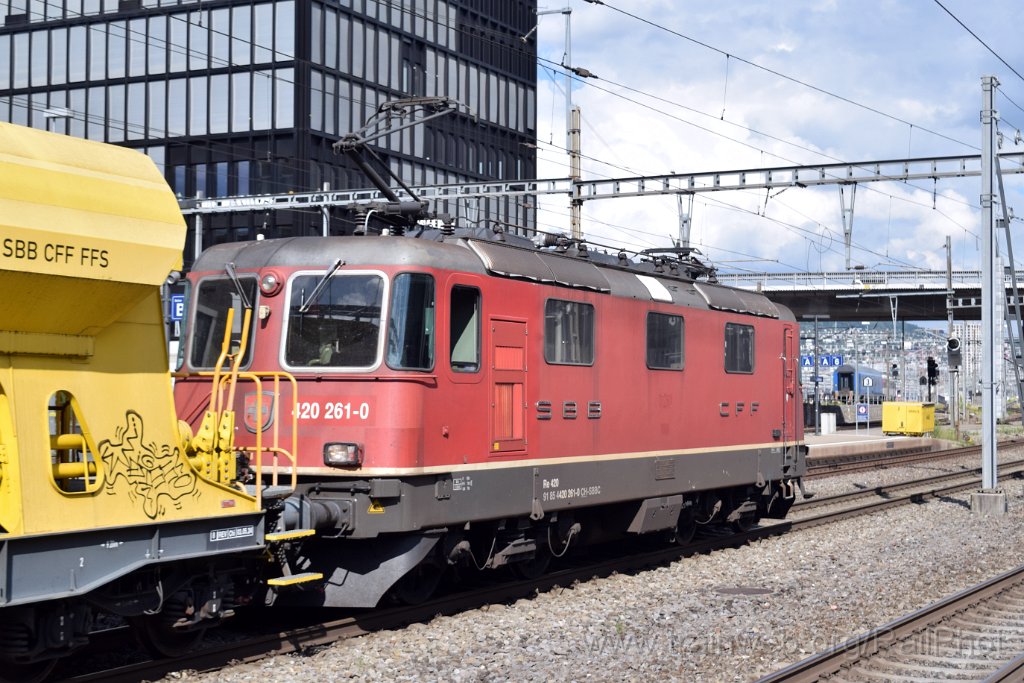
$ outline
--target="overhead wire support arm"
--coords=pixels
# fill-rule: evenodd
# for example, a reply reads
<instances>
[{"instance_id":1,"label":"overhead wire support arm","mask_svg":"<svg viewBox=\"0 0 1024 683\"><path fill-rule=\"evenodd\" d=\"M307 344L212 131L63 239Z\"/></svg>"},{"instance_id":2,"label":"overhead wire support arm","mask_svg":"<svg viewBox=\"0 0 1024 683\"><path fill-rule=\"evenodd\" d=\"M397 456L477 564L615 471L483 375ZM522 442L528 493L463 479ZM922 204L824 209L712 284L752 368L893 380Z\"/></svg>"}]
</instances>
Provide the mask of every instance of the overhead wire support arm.
<instances>
[{"instance_id":1,"label":"overhead wire support arm","mask_svg":"<svg viewBox=\"0 0 1024 683\"><path fill-rule=\"evenodd\" d=\"M1014 258L1010 222L1011 217L1003 182L1000 160L998 155L994 155L995 175L997 182L999 202L1001 206L1002 219L996 221L998 226L1004 229L1008 259L1011 265L1009 269L1012 292L1009 305L1013 312L1013 318L1009 315L1005 315L1008 337L1010 344L1010 361L1013 366L1018 395L1024 395L1024 377L1022 373L1021 345L1024 344L1024 320L1022 316L1020 300L1020 292ZM1024 413L1021 418L1024 425Z\"/></svg>"},{"instance_id":2,"label":"overhead wire support arm","mask_svg":"<svg viewBox=\"0 0 1024 683\"><path fill-rule=\"evenodd\" d=\"M849 185L843 184L839 184L839 191L842 223L844 235L845 249L845 266L847 270L851 270L851 250L854 209L857 187L857 183L850 183ZM850 194L849 207L847 207L845 193L846 187L850 187Z\"/></svg>"},{"instance_id":3,"label":"overhead wire support arm","mask_svg":"<svg viewBox=\"0 0 1024 683\"><path fill-rule=\"evenodd\" d=\"M583 201L612 198L757 189L773 189L887 181L907 182L912 180L977 177L981 175L981 155L965 155L797 166L790 166L629 177L575 182L568 178L493 181L416 187L412 196L440 199L500 196L568 195ZM179 200L180 210L186 215L275 210L374 203L387 196L377 183L375 187L350 190L208 198L191 198ZM1000 153L1003 174L1024 174L1024 152ZM361 141L352 134L335 143L335 150ZM388 133L383 132L371 138L376 139Z\"/></svg>"},{"instance_id":4,"label":"overhead wire support arm","mask_svg":"<svg viewBox=\"0 0 1024 683\"><path fill-rule=\"evenodd\" d=\"M846 185L868 182L897 181L901 182L926 179L977 177L981 174L981 155L949 156L900 159L809 165L801 165L645 176L589 180L582 183L581 199L586 200L616 197L673 194L681 191L696 192L708 192L755 189L774 189L828 185ZM1024 173L1024 153L1006 153L999 156L1006 164L1004 173Z\"/></svg>"}]
</instances>

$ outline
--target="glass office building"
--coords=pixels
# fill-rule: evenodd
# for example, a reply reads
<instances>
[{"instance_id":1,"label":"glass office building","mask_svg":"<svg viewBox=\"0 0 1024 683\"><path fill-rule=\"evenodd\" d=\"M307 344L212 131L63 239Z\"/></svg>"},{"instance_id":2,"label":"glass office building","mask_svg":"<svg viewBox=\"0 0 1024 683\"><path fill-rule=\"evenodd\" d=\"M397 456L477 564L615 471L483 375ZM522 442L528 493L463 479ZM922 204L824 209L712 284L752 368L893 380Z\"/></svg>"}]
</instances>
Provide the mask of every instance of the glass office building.
<instances>
[{"instance_id":1,"label":"glass office building","mask_svg":"<svg viewBox=\"0 0 1024 683\"><path fill-rule=\"evenodd\" d=\"M163 168L168 181L181 198L269 194L366 187L371 185L347 158L333 154L331 145L346 133L359 129L380 103L408 96L448 96L466 105L475 116L461 111L383 138L375 149L389 167L412 185L535 178L536 39L521 40L537 23L535 0L0 0L0 120L133 147L147 153ZM204 245L240 239L322 233L322 216L317 212L290 212L221 214L204 219ZM512 226L529 226L530 218L523 202L505 201L487 209ZM354 221L342 211L332 211L330 229L335 235L350 232Z\"/></svg>"}]
</instances>

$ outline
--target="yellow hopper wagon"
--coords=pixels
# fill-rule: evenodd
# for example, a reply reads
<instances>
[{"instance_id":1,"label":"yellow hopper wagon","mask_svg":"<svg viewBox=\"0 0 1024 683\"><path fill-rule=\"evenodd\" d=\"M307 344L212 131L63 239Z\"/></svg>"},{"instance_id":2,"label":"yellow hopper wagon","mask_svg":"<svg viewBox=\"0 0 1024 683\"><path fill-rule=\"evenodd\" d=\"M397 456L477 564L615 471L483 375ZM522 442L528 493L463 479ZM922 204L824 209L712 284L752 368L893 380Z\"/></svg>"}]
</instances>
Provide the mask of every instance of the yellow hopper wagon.
<instances>
[{"instance_id":1,"label":"yellow hopper wagon","mask_svg":"<svg viewBox=\"0 0 1024 683\"><path fill-rule=\"evenodd\" d=\"M86 642L97 613L108 612L126 618L138 628L155 651L168 654L191 645L202 631L226 616L253 591L254 567L266 561L265 512L258 489L240 484L233 443L234 417L214 396L202 428L193 436L175 414L160 291L170 273L179 269L186 230L176 199L152 161L136 151L0 123L0 394L0 676L39 678L60 658ZM217 393L231 392L238 377L230 335L226 336ZM292 454L275 443L271 462Z\"/></svg>"}]
</instances>

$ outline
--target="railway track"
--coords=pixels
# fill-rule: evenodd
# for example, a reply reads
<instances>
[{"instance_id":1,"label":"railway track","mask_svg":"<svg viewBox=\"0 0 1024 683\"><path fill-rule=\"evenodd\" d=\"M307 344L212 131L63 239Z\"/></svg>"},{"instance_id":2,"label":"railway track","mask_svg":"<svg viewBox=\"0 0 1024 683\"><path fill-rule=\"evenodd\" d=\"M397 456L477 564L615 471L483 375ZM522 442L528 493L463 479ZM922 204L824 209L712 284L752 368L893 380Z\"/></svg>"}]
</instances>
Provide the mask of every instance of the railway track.
<instances>
[{"instance_id":1,"label":"railway track","mask_svg":"<svg viewBox=\"0 0 1024 683\"><path fill-rule=\"evenodd\" d=\"M1024 675L1024 629L1019 616L1024 605L1024 565L995 578L968 589L761 679L757 683L801 683L824 680L850 682L891 680L906 681L929 680L1020 681Z\"/></svg>"},{"instance_id":2,"label":"railway track","mask_svg":"<svg viewBox=\"0 0 1024 683\"><path fill-rule=\"evenodd\" d=\"M790 514L800 514L806 511L822 507L846 504L859 500L874 498L890 498L894 495L917 489L929 490L939 487L943 487L959 480L969 480L973 486L981 475L982 468L978 467L955 472L950 472L888 485L875 487L824 497L817 497L795 502ZM1024 458L998 464L998 470L1003 477L1020 476L1024 473Z\"/></svg>"},{"instance_id":3,"label":"railway track","mask_svg":"<svg viewBox=\"0 0 1024 683\"><path fill-rule=\"evenodd\" d=\"M205 648L178 658L140 662L92 673L69 674L76 668L73 660L69 662L64 675L73 682L153 680L181 670L214 670L232 664L250 662L270 656L300 652L377 630L394 628L497 603L506 603L542 592L568 587L576 583L617 573L637 571L675 561L686 556L718 550L859 516L875 513L900 505L914 504L978 488L980 469L920 479L848 494L796 503L794 513L825 506L835 509L761 526L739 533L715 532L690 544L640 552L629 556L588 562L550 572L537 579L507 582L447 595L413 607L395 607L349 614L320 623L298 625L284 630L249 635L238 641ZM1024 460L1003 464L999 478L1024 477Z\"/></svg>"},{"instance_id":4,"label":"railway track","mask_svg":"<svg viewBox=\"0 0 1024 683\"><path fill-rule=\"evenodd\" d=\"M920 446L895 452L887 450L878 452L808 457L808 471L805 478L813 478L843 474L864 470L872 470L881 467L896 467L980 454L980 446L971 446L935 451L929 446ZM1020 445L1020 441L1007 441L1001 447L1009 447Z\"/></svg>"},{"instance_id":5,"label":"railway track","mask_svg":"<svg viewBox=\"0 0 1024 683\"><path fill-rule=\"evenodd\" d=\"M981 456L981 445L973 445L939 450L933 450L929 445L904 449L885 449L880 451L850 454L812 456L808 458L808 471L804 478L813 478L892 467L903 466L963 457ZM1024 446L1024 439L1008 439L999 443L1000 452Z\"/></svg>"}]
</instances>

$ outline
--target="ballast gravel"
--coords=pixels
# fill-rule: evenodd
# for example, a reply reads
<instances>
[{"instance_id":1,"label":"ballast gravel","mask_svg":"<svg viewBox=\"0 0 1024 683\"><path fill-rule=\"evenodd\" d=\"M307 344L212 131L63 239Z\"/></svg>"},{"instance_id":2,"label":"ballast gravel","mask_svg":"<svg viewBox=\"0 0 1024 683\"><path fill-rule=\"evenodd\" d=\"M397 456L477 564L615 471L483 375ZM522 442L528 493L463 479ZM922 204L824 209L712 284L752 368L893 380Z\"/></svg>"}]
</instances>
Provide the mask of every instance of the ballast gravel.
<instances>
[{"instance_id":1,"label":"ballast gravel","mask_svg":"<svg viewBox=\"0 0 1024 683\"><path fill-rule=\"evenodd\" d=\"M710 554L684 558L668 566L627 575L616 575L554 590L508 605L496 605L340 642L309 655L274 657L207 675L182 672L164 679L235 682L312 681L622 681L627 680L750 681L1024 563L1024 482L1013 480L1002 485L1009 498L1009 513L1002 517L982 517L971 514L969 493L835 523ZM964 467L958 462L867 472L813 480L811 487L827 495Z\"/></svg>"}]
</instances>

